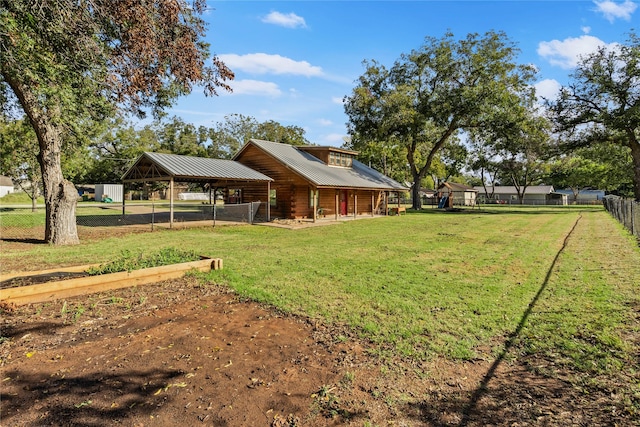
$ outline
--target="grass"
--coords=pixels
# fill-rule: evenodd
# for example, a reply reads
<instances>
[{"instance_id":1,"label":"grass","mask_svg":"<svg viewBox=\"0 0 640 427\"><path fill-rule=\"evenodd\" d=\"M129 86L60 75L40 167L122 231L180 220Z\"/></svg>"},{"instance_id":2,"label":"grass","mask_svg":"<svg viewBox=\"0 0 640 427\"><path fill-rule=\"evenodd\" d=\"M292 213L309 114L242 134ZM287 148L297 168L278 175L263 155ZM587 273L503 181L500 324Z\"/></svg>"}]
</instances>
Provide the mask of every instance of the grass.
<instances>
[{"instance_id":1,"label":"grass","mask_svg":"<svg viewBox=\"0 0 640 427\"><path fill-rule=\"evenodd\" d=\"M508 206L455 214L432 210L395 217L369 219L295 231L261 226L242 226L160 231L84 243L71 247L34 246L20 253L1 253L0 258L27 257L42 268L61 263L105 262L126 249L134 253L151 248L179 247L183 250L224 259L225 269L208 273L205 280L225 284L246 296L290 312L349 327L363 338L372 342L381 356L423 360L439 355L454 359L491 358L502 350L506 339L518 331L514 342L517 353L553 359L554 363L587 372L610 372L633 363L634 343L626 338L639 332L633 315L640 302L634 285L640 282L640 249L621 227L601 208L528 208Z\"/></svg>"}]
</instances>

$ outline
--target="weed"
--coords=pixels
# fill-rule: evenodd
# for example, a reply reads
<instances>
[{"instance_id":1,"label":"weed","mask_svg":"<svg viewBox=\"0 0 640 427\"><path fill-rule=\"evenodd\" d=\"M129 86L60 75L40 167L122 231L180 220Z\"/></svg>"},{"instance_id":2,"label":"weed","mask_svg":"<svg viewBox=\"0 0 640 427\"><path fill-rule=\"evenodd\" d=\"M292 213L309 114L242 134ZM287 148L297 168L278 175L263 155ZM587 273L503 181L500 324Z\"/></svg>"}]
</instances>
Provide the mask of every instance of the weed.
<instances>
[{"instance_id":1,"label":"weed","mask_svg":"<svg viewBox=\"0 0 640 427\"><path fill-rule=\"evenodd\" d=\"M68 311L67 305L67 301L65 300L63 303L63 305L60 312L61 316L61 317L65 317Z\"/></svg>"},{"instance_id":2,"label":"weed","mask_svg":"<svg viewBox=\"0 0 640 427\"><path fill-rule=\"evenodd\" d=\"M123 250L118 258L108 263L88 269L87 273L90 275L97 275L136 270L199 260L201 258L194 251L184 251L170 247L147 255L141 252L137 253L127 250Z\"/></svg>"},{"instance_id":3,"label":"weed","mask_svg":"<svg viewBox=\"0 0 640 427\"><path fill-rule=\"evenodd\" d=\"M353 383L355 379L355 373L350 371L346 371L341 381L341 384L345 387L350 387Z\"/></svg>"},{"instance_id":4,"label":"weed","mask_svg":"<svg viewBox=\"0 0 640 427\"><path fill-rule=\"evenodd\" d=\"M73 322L78 322L77 321L80 317L85 311L85 308L81 305L79 305L75 307L72 318L73 320Z\"/></svg>"}]
</instances>

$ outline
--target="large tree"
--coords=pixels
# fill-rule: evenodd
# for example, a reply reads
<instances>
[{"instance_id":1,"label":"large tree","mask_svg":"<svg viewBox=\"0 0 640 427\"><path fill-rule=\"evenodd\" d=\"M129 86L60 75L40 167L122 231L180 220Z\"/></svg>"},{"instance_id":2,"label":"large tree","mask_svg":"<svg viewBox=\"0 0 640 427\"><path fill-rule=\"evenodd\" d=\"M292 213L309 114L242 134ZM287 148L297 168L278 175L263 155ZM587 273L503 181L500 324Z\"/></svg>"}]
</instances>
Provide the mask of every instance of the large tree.
<instances>
[{"instance_id":1,"label":"large tree","mask_svg":"<svg viewBox=\"0 0 640 427\"><path fill-rule=\"evenodd\" d=\"M630 148L633 164L634 186L635 199L640 202L640 38L633 32L626 43L607 48L603 46L594 53L582 58L572 75L572 81L569 85L562 87L556 100L548 101L548 105L557 125L557 130L568 134L574 146L586 146L604 141Z\"/></svg>"},{"instance_id":2,"label":"large tree","mask_svg":"<svg viewBox=\"0 0 640 427\"><path fill-rule=\"evenodd\" d=\"M2 110L6 112L15 107L14 99L35 129L39 147L37 155L42 172L46 210L45 240L55 244L72 244L78 242L75 215L77 193L73 184L64 178L61 163L61 153L66 142L73 134L77 138L84 123L112 115L115 105L141 115L148 109L156 113L169 106L176 97L189 92L194 84L203 84L206 94L214 94L219 87L229 88L224 81L234 76L215 56L210 67L204 63L209 56L208 46L202 41L206 27L200 16L206 5L205 0L196 0L191 5L182 0L158 0L146 2L134 0L0 0L0 98Z\"/></svg>"},{"instance_id":3,"label":"large tree","mask_svg":"<svg viewBox=\"0 0 640 427\"><path fill-rule=\"evenodd\" d=\"M514 62L518 50L505 34L500 32L488 32L482 37L477 34L470 34L464 39L458 40L450 33L439 39L428 37L421 48L404 55L389 69L375 61L365 62L366 70L352 94L345 99L345 111L349 118L348 129L353 138L352 148L356 149L360 146L374 141L389 146L400 145L406 148L406 158L414 184L412 189L414 209L420 209L419 187L422 180L429 172L436 155L447 145L453 143L462 132L480 127L491 126L494 112L509 109L511 105L517 105L522 92L526 91L535 73L534 67L518 65Z\"/></svg>"}]
</instances>

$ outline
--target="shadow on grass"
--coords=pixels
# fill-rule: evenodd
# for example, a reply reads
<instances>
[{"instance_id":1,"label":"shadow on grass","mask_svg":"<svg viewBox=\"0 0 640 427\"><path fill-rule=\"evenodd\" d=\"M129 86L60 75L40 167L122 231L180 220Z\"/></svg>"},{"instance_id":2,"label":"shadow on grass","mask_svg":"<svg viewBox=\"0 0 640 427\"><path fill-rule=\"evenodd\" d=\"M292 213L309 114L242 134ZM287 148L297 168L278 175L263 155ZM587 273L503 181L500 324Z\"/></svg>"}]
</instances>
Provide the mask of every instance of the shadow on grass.
<instances>
[{"instance_id":1,"label":"shadow on grass","mask_svg":"<svg viewBox=\"0 0 640 427\"><path fill-rule=\"evenodd\" d=\"M498 369L514 346L533 310L547 286L559 258L566 248L568 241L582 217L578 217L573 226L566 236L562 246L556 254L549 268L542 284L524 312L515 330L510 334L501 351L482 379L478 388L471 393L460 390L442 396L434 402L424 402L414 405L408 405L407 411L429 425L448 425L455 424L459 426L492 425L510 425L514 422L520 422L530 417L535 422L537 415L531 404L533 400L532 387L526 386L516 378L508 384L501 384L499 388L494 387L490 389L489 384L496 375ZM549 397L569 395L572 390L571 385L556 381L551 387L547 384L538 386L539 399L544 400ZM505 419L505 414L514 409L501 407L504 403L517 401L519 395L524 394L529 397L522 397L523 403L511 420ZM488 407L486 403L480 404L481 399L490 394L492 402L499 402ZM572 406L567 398L564 406ZM531 415L526 413L532 411Z\"/></svg>"},{"instance_id":2,"label":"shadow on grass","mask_svg":"<svg viewBox=\"0 0 640 427\"><path fill-rule=\"evenodd\" d=\"M7 242L19 243L38 244L47 244L48 242L43 239L27 238L0 238L0 240Z\"/></svg>"}]
</instances>

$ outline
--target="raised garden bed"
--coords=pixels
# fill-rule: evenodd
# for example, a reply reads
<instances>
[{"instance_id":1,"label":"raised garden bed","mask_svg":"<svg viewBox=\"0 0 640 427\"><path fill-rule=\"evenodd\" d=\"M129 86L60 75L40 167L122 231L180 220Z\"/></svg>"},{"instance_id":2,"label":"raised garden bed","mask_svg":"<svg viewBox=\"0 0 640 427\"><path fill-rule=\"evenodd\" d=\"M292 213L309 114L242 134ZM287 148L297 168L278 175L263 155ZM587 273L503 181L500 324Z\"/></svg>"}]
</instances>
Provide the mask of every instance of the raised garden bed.
<instances>
[{"instance_id":1,"label":"raised garden bed","mask_svg":"<svg viewBox=\"0 0 640 427\"><path fill-rule=\"evenodd\" d=\"M41 302L134 286L148 284L181 277L188 271L195 270L204 272L222 269L223 265L222 259L201 256L201 260L114 273L47 281L43 283L0 289L0 302L18 305ZM7 274L0 275L0 283L21 279L27 281L34 277L33 282L37 283L47 277L56 278L67 276L74 273L79 274L96 267L96 264L38 271Z\"/></svg>"}]
</instances>

